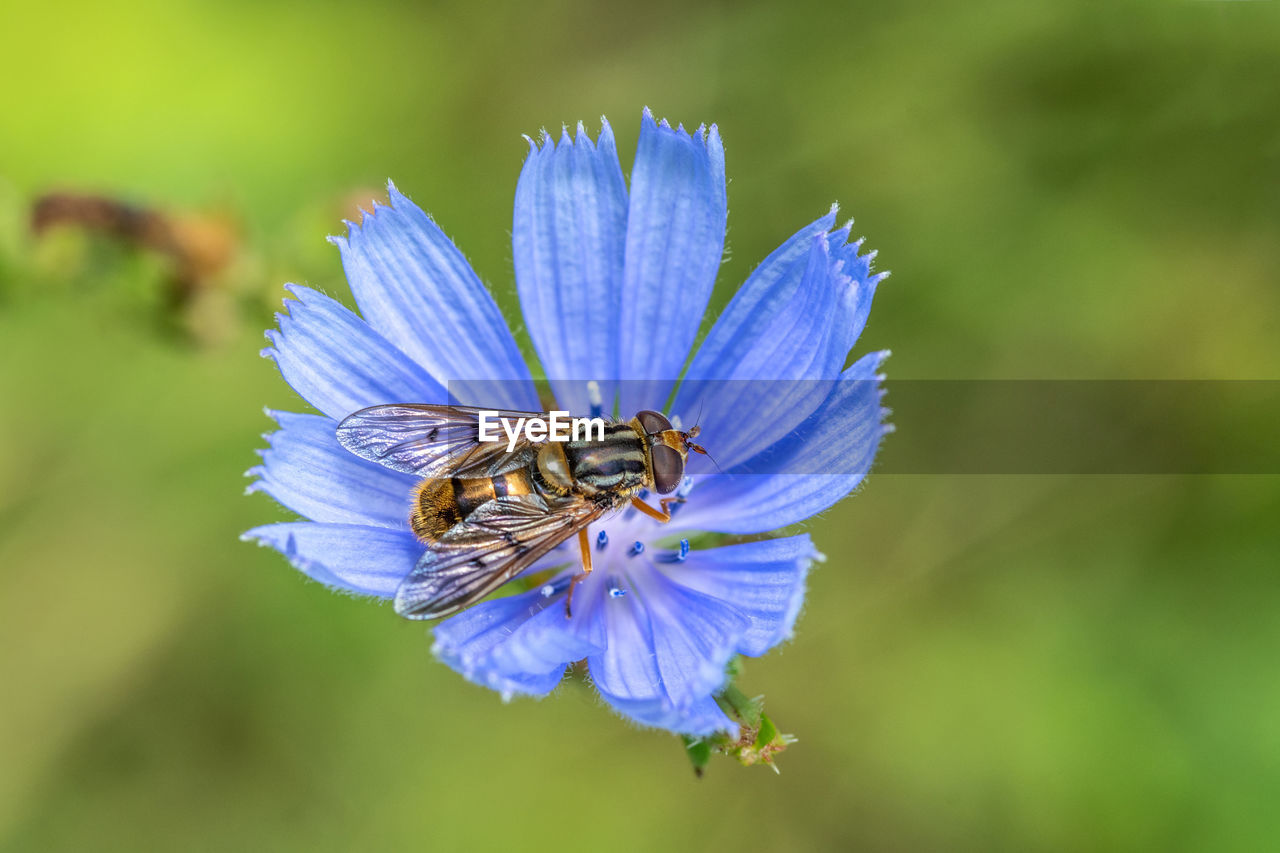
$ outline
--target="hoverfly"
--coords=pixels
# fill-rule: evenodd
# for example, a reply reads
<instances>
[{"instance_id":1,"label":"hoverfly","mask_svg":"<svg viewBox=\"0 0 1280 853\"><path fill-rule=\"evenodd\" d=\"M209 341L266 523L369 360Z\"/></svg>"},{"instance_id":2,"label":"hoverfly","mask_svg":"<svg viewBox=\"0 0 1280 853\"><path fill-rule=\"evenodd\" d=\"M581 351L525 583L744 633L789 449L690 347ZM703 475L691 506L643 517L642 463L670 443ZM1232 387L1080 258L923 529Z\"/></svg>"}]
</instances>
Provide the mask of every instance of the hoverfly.
<instances>
[{"instance_id":1,"label":"hoverfly","mask_svg":"<svg viewBox=\"0 0 1280 853\"><path fill-rule=\"evenodd\" d=\"M480 411L493 415L493 410L441 405L395 404L366 408L345 418L336 429L339 443L360 457L422 478L413 491L410 516L411 529L428 548L413 570L399 585L395 598L395 611L410 620L448 616L484 597L577 532L583 569L570 584L565 616L571 615L573 588L592 571L587 525L628 504L662 523L671 520L670 505L684 500L675 496L663 497L657 510L638 496L646 488L668 496L682 483L688 452L707 453L693 441L700 429L677 430L661 412L642 409L630 421L605 423L603 438L541 443L522 437L509 452L504 442L480 442ZM503 419L543 417L541 413L497 411Z\"/></svg>"}]
</instances>

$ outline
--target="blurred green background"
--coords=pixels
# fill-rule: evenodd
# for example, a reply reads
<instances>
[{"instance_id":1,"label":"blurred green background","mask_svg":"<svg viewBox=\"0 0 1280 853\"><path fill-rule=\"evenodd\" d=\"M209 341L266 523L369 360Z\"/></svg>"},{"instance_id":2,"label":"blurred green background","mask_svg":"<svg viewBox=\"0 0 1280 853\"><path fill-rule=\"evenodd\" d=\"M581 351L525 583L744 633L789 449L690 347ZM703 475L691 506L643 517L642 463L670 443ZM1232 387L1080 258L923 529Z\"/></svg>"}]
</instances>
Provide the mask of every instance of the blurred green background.
<instances>
[{"instance_id":1,"label":"blurred green background","mask_svg":"<svg viewBox=\"0 0 1280 853\"><path fill-rule=\"evenodd\" d=\"M609 115L628 169L642 105L687 124L717 121L727 145L731 232L716 305L776 243L838 199L893 275L881 290L860 350L890 347L892 378L1280 378L1280 4L1270 2L843 4L360 4L127 1L9 5L0 36L0 622L0 846L10 850L187 849L1270 849L1280 828L1280 558L1280 486L1274 477L872 476L860 493L809 525L829 561L815 571L796 640L747 668L743 682L801 742L781 757L782 775L720 761L698 782L673 738L624 725L572 682L548 699L506 704L431 660L425 627L303 581L277 554L237 542L241 529L289 516L264 496L241 496L270 407L298 405L258 348L286 281L304 281L346 299L338 255L323 239L391 177L451 233L515 319L508 230L525 133ZM32 199L53 189L106 193L204 222L228 250L182 308L166 307L167 259L67 227L34 239L26 224Z\"/></svg>"}]
</instances>

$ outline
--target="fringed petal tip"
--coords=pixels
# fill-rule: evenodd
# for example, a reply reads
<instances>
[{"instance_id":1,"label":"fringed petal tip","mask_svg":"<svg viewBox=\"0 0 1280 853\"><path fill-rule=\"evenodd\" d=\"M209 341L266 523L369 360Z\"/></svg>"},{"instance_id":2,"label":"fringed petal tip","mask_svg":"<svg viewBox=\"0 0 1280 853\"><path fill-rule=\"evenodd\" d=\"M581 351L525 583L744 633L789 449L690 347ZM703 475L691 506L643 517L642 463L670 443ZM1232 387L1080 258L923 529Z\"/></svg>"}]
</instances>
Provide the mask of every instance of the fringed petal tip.
<instances>
[{"instance_id":1,"label":"fringed petal tip","mask_svg":"<svg viewBox=\"0 0 1280 853\"><path fill-rule=\"evenodd\" d=\"M283 506L310 520L319 522L360 524L406 530L409 496L415 478L358 457L341 447L335 436L333 419L324 416L282 412L274 412L280 429L267 435L268 447L257 451L264 463L256 468L261 480L257 488L267 493Z\"/></svg>"},{"instance_id":2,"label":"fringed petal tip","mask_svg":"<svg viewBox=\"0 0 1280 853\"><path fill-rule=\"evenodd\" d=\"M791 641L795 635L795 626L802 614L807 593L808 575L815 565L825 562L827 557L815 549L806 557L800 558L797 562L795 586L783 612L781 621L767 641L768 645L751 656L758 657L781 644ZM746 650L742 654L749 654Z\"/></svg>"},{"instance_id":3,"label":"fringed petal tip","mask_svg":"<svg viewBox=\"0 0 1280 853\"><path fill-rule=\"evenodd\" d=\"M292 299L287 298L283 299L283 306L291 311L294 304L310 305L318 300L326 300L332 298L318 290L305 285L290 282L283 285L283 289L293 297Z\"/></svg>"},{"instance_id":4,"label":"fringed petal tip","mask_svg":"<svg viewBox=\"0 0 1280 853\"><path fill-rule=\"evenodd\" d=\"M379 209L384 209L389 206L376 198L369 198L367 210L364 203L357 204L357 209L359 213L358 221L344 218L340 222L346 228L346 233L341 235L327 235L326 241L344 251L348 249L352 233L358 231L363 226L365 218L374 216ZM403 199L407 198L398 190L391 178L387 178L386 183L388 202L393 204L397 197Z\"/></svg>"},{"instance_id":5,"label":"fringed petal tip","mask_svg":"<svg viewBox=\"0 0 1280 853\"><path fill-rule=\"evenodd\" d=\"M264 331L264 336L271 345L260 350L259 356L279 362L282 347L288 335L289 329L299 318L295 316L300 308L304 310L312 305L317 299L329 299L325 295L309 287L292 283L285 283L282 288L289 294L281 299L282 311L273 312L273 318L276 328L269 328Z\"/></svg>"},{"instance_id":6,"label":"fringed petal tip","mask_svg":"<svg viewBox=\"0 0 1280 853\"><path fill-rule=\"evenodd\" d=\"M393 400L435 401L446 396L441 385L422 367L345 306L316 289L296 284L287 284L283 312L275 314L276 328L265 331L270 345L261 354L273 360L288 383L305 401L335 420L363 407Z\"/></svg>"},{"instance_id":7,"label":"fringed petal tip","mask_svg":"<svg viewBox=\"0 0 1280 853\"><path fill-rule=\"evenodd\" d=\"M499 408L536 409L537 399L527 368L503 315L467 259L439 225L389 180L386 205L375 201L358 226L348 221L346 238L336 241L353 298L371 332L426 374L442 400L444 383L457 378L510 380L511 385L498 387L491 403ZM416 396L421 402L438 398L420 393ZM450 329L450 335L440 335L440 328Z\"/></svg>"},{"instance_id":8,"label":"fringed petal tip","mask_svg":"<svg viewBox=\"0 0 1280 853\"><path fill-rule=\"evenodd\" d=\"M383 205L375 201L373 215L380 209L394 208L397 212L418 212L420 208L415 205L410 198L398 189L392 180L388 178L387 183L388 205ZM422 212L429 220L434 221L430 214L423 211ZM412 208L408 211L403 208Z\"/></svg>"},{"instance_id":9,"label":"fringed petal tip","mask_svg":"<svg viewBox=\"0 0 1280 853\"><path fill-rule=\"evenodd\" d=\"M886 349L866 354L858 363L866 362L867 370L872 373L872 377L877 384L877 401L882 403L889 391L886 384L888 378L886 373L881 371L882 366L892 354L891 350ZM896 427L888 420L892 413L892 409L880 404L879 411L879 423L881 430L881 438L896 431Z\"/></svg>"},{"instance_id":10,"label":"fringed petal tip","mask_svg":"<svg viewBox=\"0 0 1280 853\"><path fill-rule=\"evenodd\" d=\"M544 154L550 154L563 147L581 147L594 154L601 144L606 144L610 150L614 148L614 136L607 119L601 116L601 129L594 140L582 120L577 120L573 134L570 133L568 125L562 125L562 131L558 140L544 128L540 130L537 139L527 134L520 134L530 147L526 157L533 157Z\"/></svg>"},{"instance_id":11,"label":"fringed petal tip","mask_svg":"<svg viewBox=\"0 0 1280 853\"><path fill-rule=\"evenodd\" d=\"M259 352L260 357L271 360L278 363L279 351L279 347L281 340L280 332L276 329L268 329L264 331L264 337L270 344L262 348ZM278 313L273 316L278 325L282 315Z\"/></svg>"},{"instance_id":12,"label":"fringed petal tip","mask_svg":"<svg viewBox=\"0 0 1280 853\"><path fill-rule=\"evenodd\" d=\"M866 287L873 291L878 282L886 277L887 273L873 273L872 268L878 250L861 253L866 238L860 237L854 241L849 239L851 232L846 226L832 233L832 247L833 267L837 277L845 282Z\"/></svg>"},{"instance_id":13,"label":"fringed petal tip","mask_svg":"<svg viewBox=\"0 0 1280 853\"><path fill-rule=\"evenodd\" d=\"M681 122L674 129L667 118L656 119L650 107L646 106L642 111L642 132L646 126L652 129L684 138L705 149L716 150L722 149L722 144L717 124L701 123L693 133L689 132ZM720 155L722 159L723 154L721 150Z\"/></svg>"},{"instance_id":14,"label":"fringed petal tip","mask_svg":"<svg viewBox=\"0 0 1280 853\"><path fill-rule=\"evenodd\" d=\"M390 177L386 181L387 202L385 203L376 198L371 198L368 203L368 209L362 204L357 207L360 214L359 221L344 218L340 221L347 233L338 235L328 235L325 240L345 252L351 248L351 238L365 227L367 219L375 217L387 210L399 212L406 205L412 206L415 212L420 211L409 197L399 190ZM423 212L428 219L435 222L431 215Z\"/></svg>"},{"instance_id":15,"label":"fringed petal tip","mask_svg":"<svg viewBox=\"0 0 1280 853\"><path fill-rule=\"evenodd\" d=\"M723 151L716 129L691 137L687 132L656 124L650 111L646 109L640 130L630 182L623 289L626 307L619 319L619 375L635 380L622 388L618 403L621 411L634 411L659 404L667 397L683 367L697 334L723 258L727 212Z\"/></svg>"},{"instance_id":16,"label":"fringed petal tip","mask_svg":"<svg viewBox=\"0 0 1280 853\"><path fill-rule=\"evenodd\" d=\"M598 143L592 145L581 123L576 141L570 138L566 127L558 144L546 138L541 148L531 148L522 168L513 204L512 255L517 289L528 331L559 406L576 413L588 414L590 405L581 380L594 378L606 384L609 398L613 393L612 380L619 375L617 365L618 317L612 312L626 302L622 295L627 219L627 189L609 126L603 124Z\"/></svg>"},{"instance_id":17,"label":"fringed petal tip","mask_svg":"<svg viewBox=\"0 0 1280 853\"><path fill-rule=\"evenodd\" d=\"M879 250L862 251L865 244L865 237L851 238L852 230L855 220L851 217L838 227L833 226L838 213L839 203L833 203L827 216L832 224L827 225L829 243L832 253L833 263L841 277L848 278L869 286L873 289L878 283L889 275L889 271L871 272Z\"/></svg>"},{"instance_id":18,"label":"fringed petal tip","mask_svg":"<svg viewBox=\"0 0 1280 853\"><path fill-rule=\"evenodd\" d=\"M266 464L259 464L253 466L245 471L242 476L246 478L252 478L252 482L245 486L243 493L246 496L251 495L265 490L264 480L268 474ZM267 453L266 449L255 449L255 453L265 462Z\"/></svg>"}]
</instances>

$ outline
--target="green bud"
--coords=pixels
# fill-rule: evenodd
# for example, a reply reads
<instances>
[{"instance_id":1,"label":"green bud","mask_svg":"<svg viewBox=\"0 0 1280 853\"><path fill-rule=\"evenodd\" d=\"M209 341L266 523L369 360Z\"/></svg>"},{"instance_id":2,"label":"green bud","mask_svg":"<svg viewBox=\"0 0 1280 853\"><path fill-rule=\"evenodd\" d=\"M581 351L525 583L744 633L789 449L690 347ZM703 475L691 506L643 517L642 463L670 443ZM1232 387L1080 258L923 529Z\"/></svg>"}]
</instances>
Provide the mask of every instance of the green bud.
<instances>
[{"instance_id":1,"label":"green bud","mask_svg":"<svg viewBox=\"0 0 1280 853\"><path fill-rule=\"evenodd\" d=\"M779 772L774 760L775 756L797 741L795 737L779 731L772 719L764 713L764 696L749 697L736 686L734 680L741 672L740 659L734 659L728 668L730 679L715 698L726 715L739 724L740 730L737 739L721 733L705 738L682 737L684 745L696 775L701 778L713 752L730 756L744 766L763 764Z\"/></svg>"}]
</instances>

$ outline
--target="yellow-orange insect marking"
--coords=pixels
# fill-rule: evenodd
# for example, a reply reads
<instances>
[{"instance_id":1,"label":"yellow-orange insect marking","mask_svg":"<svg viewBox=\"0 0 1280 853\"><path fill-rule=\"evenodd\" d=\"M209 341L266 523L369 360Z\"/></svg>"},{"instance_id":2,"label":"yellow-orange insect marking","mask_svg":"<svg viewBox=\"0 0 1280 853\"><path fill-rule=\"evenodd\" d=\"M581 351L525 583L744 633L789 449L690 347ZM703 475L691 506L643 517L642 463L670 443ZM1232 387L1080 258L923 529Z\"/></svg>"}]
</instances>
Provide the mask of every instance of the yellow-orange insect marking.
<instances>
[{"instance_id":1,"label":"yellow-orange insect marking","mask_svg":"<svg viewBox=\"0 0 1280 853\"><path fill-rule=\"evenodd\" d=\"M631 499L631 505L638 510L660 522L665 523L669 522L672 516L669 507L671 503L683 503L685 499L680 497L673 497L661 498L660 503L661 509L656 509L650 506L638 497Z\"/></svg>"},{"instance_id":2,"label":"yellow-orange insect marking","mask_svg":"<svg viewBox=\"0 0 1280 853\"><path fill-rule=\"evenodd\" d=\"M578 583L585 579L592 571L592 559L587 530L585 526L578 531L578 538L583 568L582 573L574 576L571 581L566 599L566 618L572 618L572 600L574 591Z\"/></svg>"}]
</instances>

